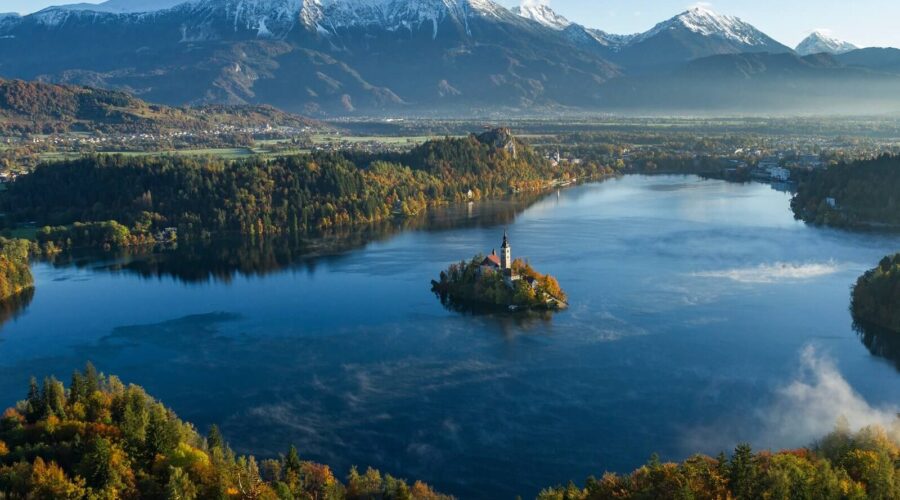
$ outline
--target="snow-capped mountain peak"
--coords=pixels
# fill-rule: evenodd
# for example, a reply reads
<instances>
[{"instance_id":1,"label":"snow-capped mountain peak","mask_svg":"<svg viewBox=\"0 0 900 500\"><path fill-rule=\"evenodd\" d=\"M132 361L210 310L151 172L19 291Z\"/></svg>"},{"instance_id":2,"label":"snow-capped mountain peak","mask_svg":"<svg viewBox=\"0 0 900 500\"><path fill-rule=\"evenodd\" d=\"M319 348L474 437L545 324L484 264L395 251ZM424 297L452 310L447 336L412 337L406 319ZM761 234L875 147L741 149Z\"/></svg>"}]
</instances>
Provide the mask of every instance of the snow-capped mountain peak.
<instances>
[{"instance_id":1,"label":"snow-capped mountain peak","mask_svg":"<svg viewBox=\"0 0 900 500\"><path fill-rule=\"evenodd\" d=\"M431 27L436 38L440 23L448 18L455 19L465 26L467 17L473 16L494 17L513 16L506 8L489 0L298 0L303 2L300 18L307 27L326 34L335 33L344 28L374 26L391 31L406 30L426 25Z\"/></svg>"},{"instance_id":2,"label":"snow-capped mountain peak","mask_svg":"<svg viewBox=\"0 0 900 500\"><path fill-rule=\"evenodd\" d=\"M48 26L58 26L74 15L96 16L111 15L140 16L172 11L184 16L199 15L208 18L222 16L237 30L256 31L260 38L282 38L293 29L300 27L327 35L338 34L342 29L357 28L375 28L393 32L425 28L433 30L433 35L437 37L439 26L444 20L453 19L468 30L467 20L473 17L506 19L515 17L508 9L490 0L108 0L99 4L75 4L48 8L33 15L39 22ZM205 22L198 25L184 24L184 39L199 39L211 37Z\"/></svg>"},{"instance_id":3,"label":"snow-capped mountain peak","mask_svg":"<svg viewBox=\"0 0 900 500\"><path fill-rule=\"evenodd\" d=\"M82 3L62 5L58 7L67 10L78 10L121 14L151 12L165 10L186 2L190 0L108 0L98 4Z\"/></svg>"},{"instance_id":4,"label":"snow-capped mountain peak","mask_svg":"<svg viewBox=\"0 0 900 500\"><path fill-rule=\"evenodd\" d=\"M858 49L858 47L848 42L835 38L825 31L817 30L811 34L798 45L796 49L797 53L803 56L821 53L826 53L836 55L846 53Z\"/></svg>"},{"instance_id":5,"label":"snow-capped mountain peak","mask_svg":"<svg viewBox=\"0 0 900 500\"><path fill-rule=\"evenodd\" d=\"M750 46L759 46L769 44L769 38L751 25L734 16L721 15L706 7L695 7L657 25L649 31L643 34L638 38L643 39L650 38L667 30L686 29L699 35L724 39Z\"/></svg>"},{"instance_id":6,"label":"snow-capped mountain peak","mask_svg":"<svg viewBox=\"0 0 900 500\"><path fill-rule=\"evenodd\" d=\"M525 0L521 6L513 8L512 11L521 17L535 21L547 27L557 30L563 30L572 24L569 20L557 13L548 6L542 3L536 3L533 1Z\"/></svg>"}]
</instances>

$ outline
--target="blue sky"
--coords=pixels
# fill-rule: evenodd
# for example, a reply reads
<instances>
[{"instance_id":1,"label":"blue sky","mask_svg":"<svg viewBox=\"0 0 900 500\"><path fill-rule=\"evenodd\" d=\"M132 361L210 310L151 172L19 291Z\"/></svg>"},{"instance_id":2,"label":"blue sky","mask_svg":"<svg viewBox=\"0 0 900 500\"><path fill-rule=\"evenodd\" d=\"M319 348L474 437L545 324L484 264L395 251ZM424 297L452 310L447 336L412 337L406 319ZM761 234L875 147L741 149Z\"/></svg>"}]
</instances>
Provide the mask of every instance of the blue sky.
<instances>
[{"instance_id":1,"label":"blue sky","mask_svg":"<svg viewBox=\"0 0 900 500\"><path fill-rule=\"evenodd\" d=\"M833 35L861 46L900 46L900 30L896 27L900 14L900 0L715 0L704 4L721 13L735 15L751 23L783 43L793 46L813 30L820 29L830 30ZM693 5L690 1L678 0L527 0L543 1L562 14L579 23L616 33L629 33L643 31ZM29 12L54 4L72 3L76 0L0 0L0 11ZM508 6L517 5L520 0L498 0ZM78 0L97 3L101 0Z\"/></svg>"}]
</instances>

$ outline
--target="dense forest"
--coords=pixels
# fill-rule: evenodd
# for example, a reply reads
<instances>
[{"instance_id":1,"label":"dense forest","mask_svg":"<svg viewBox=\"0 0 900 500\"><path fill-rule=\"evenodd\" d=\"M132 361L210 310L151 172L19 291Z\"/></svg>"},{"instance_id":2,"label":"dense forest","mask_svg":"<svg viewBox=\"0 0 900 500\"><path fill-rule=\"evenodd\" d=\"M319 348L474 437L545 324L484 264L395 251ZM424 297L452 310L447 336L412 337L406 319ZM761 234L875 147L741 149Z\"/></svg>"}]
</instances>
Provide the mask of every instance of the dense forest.
<instances>
[{"instance_id":1,"label":"dense forest","mask_svg":"<svg viewBox=\"0 0 900 500\"><path fill-rule=\"evenodd\" d=\"M100 375L89 363L83 372L74 372L69 387L51 377L39 384L32 378L26 399L4 412L0 424L0 490L4 498L53 499L104 499L127 498L162 499L382 499L449 499L422 482L409 483L369 468L364 474L352 468L343 482L325 465L302 460L294 446L279 458L259 460L251 456L237 456L214 425L205 437L138 386L123 384L117 377ZM694 456L681 463L663 463L653 456L647 464L627 475L605 474L599 479L589 478L583 488L573 484L545 489L538 495L539 500L733 498L900 499L900 429L865 428L855 433L840 423L835 431L808 449L754 453L748 445L739 445L731 456Z\"/></svg>"},{"instance_id":2,"label":"dense forest","mask_svg":"<svg viewBox=\"0 0 900 500\"><path fill-rule=\"evenodd\" d=\"M116 246L115 242L142 241L150 234L169 228L177 228L178 237L231 233L250 235L276 235L379 221L422 213L429 205L541 191L562 180L610 174L605 169L585 166L555 166L502 129L475 136L429 141L406 153L363 157L333 153L319 153L268 160L254 159L231 162L213 158L100 156L44 165L13 183L0 200L11 224L33 221L50 226L71 226L76 223L107 223L83 239L90 241L100 239L104 245ZM62 229L45 230L45 240L59 245L72 239ZM128 234L112 223L123 225Z\"/></svg>"},{"instance_id":3,"label":"dense forest","mask_svg":"<svg viewBox=\"0 0 900 500\"><path fill-rule=\"evenodd\" d=\"M859 321L876 325L893 331L900 335L900 254L883 258L877 267L867 272L859 278L853 289L852 298L852 310L855 318Z\"/></svg>"},{"instance_id":4,"label":"dense forest","mask_svg":"<svg viewBox=\"0 0 900 500\"><path fill-rule=\"evenodd\" d=\"M301 127L315 125L311 120L283 112L269 106L224 106L218 105L179 108L150 104L123 92L79 86L0 79L0 135L43 134L70 132L134 133L158 133L166 131L186 132L224 127L249 127L282 126Z\"/></svg>"},{"instance_id":5,"label":"dense forest","mask_svg":"<svg viewBox=\"0 0 900 500\"><path fill-rule=\"evenodd\" d=\"M837 429L810 448L777 452L765 451L754 453L748 444L739 445L730 458L722 454L715 458L697 455L681 463L663 463L654 457L644 466L627 475L605 474L599 479L589 477L585 487L570 485L546 489L538 496L539 500L671 499L896 499L900 497L900 428L888 430L878 427L869 427L853 433L847 426L839 424Z\"/></svg>"},{"instance_id":6,"label":"dense forest","mask_svg":"<svg viewBox=\"0 0 900 500\"><path fill-rule=\"evenodd\" d=\"M540 274L521 258L511 262L512 274L520 278L508 284L501 270L483 270L482 266L485 256L480 255L467 262L454 263L445 271L441 272L439 281L432 281L432 288L444 304L456 309L464 309L474 306L542 310L554 310L566 307L567 297L554 277Z\"/></svg>"},{"instance_id":7,"label":"dense forest","mask_svg":"<svg viewBox=\"0 0 900 500\"><path fill-rule=\"evenodd\" d=\"M100 375L89 363L84 373L75 372L68 389L58 380L46 378L40 386L33 378L26 399L4 413L0 422L0 490L5 498L52 499L108 499L127 498L191 500L196 499L446 499L421 482L411 484L371 469L362 474L352 469L345 482L338 480L328 466L302 460L293 446L281 458L258 461L253 457L236 456L215 426L204 437L138 386L126 386L117 377Z\"/></svg>"},{"instance_id":8,"label":"dense forest","mask_svg":"<svg viewBox=\"0 0 900 500\"><path fill-rule=\"evenodd\" d=\"M874 227L885 226L900 227L900 156L883 155L879 158L839 164L825 169L814 171L800 179L797 193L792 201L792 207L796 217L811 223L845 227Z\"/></svg>"},{"instance_id":9,"label":"dense forest","mask_svg":"<svg viewBox=\"0 0 900 500\"><path fill-rule=\"evenodd\" d=\"M0 302L8 300L33 288L34 282L29 263L29 256L31 244L25 240L0 238Z\"/></svg>"}]
</instances>

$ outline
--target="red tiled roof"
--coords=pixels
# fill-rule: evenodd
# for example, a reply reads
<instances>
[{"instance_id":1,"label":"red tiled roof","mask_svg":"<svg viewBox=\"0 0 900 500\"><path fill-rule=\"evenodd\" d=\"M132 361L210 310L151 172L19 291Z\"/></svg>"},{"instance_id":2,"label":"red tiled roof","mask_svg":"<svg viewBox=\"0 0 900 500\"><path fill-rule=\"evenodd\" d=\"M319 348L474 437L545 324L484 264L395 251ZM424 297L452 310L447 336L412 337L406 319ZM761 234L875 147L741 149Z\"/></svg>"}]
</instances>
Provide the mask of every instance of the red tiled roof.
<instances>
[{"instance_id":1,"label":"red tiled roof","mask_svg":"<svg viewBox=\"0 0 900 500\"><path fill-rule=\"evenodd\" d=\"M500 260L498 256L494 254L487 256L481 264L483 266L489 266L500 267Z\"/></svg>"}]
</instances>

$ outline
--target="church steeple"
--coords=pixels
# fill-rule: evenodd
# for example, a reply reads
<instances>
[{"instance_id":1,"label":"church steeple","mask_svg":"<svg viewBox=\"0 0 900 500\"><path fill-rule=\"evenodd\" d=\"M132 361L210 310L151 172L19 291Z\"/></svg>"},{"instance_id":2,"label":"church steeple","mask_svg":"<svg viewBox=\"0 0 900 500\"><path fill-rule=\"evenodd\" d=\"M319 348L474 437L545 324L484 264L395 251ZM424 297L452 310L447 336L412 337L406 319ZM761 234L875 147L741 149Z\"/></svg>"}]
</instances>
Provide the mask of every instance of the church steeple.
<instances>
[{"instance_id":1,"label":"church steeple","mask_svg":"<svg viewBox=\"0 0 900 500\"><path fill-rule=\"evenodd\" d=\"M509 243L508 236L505 230L502 244L501 249L501 268L505 270L511 269L512 260L511 257L511 248Z\"/></svg>"}]
</instances>

